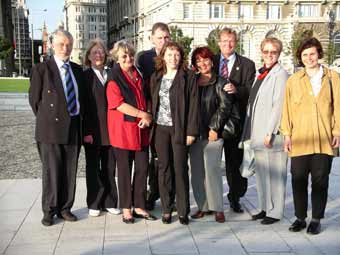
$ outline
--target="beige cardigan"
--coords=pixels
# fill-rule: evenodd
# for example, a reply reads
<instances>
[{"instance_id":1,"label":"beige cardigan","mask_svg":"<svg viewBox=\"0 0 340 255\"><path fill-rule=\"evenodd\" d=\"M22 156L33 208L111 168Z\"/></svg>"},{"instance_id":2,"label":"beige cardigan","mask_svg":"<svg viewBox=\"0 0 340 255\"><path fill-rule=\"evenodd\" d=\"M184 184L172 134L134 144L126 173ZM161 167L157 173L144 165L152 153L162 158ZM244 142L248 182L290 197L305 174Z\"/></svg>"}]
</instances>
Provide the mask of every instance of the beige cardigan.
<instances>
[{"instance_id":1,"label":"beige cardigan","mask_svg":"<svg viewBox=\"0 0 340 255\"><path fill-rule=\"evenodd\" d=\"M332 142L333 136L340 136L340 81L339 74L324 67L324 71L320 93L316 97L313 95L312 86L306 73L305 69L301 70L294 74L288 79L286 87L280 130L284 136L291 136L292 144L292 149L289 155L290 157L319 153L333 155ZM329 77L332 78L334 114L331 105L331 95L330 90Z\"/></svg>"}]
</instances>

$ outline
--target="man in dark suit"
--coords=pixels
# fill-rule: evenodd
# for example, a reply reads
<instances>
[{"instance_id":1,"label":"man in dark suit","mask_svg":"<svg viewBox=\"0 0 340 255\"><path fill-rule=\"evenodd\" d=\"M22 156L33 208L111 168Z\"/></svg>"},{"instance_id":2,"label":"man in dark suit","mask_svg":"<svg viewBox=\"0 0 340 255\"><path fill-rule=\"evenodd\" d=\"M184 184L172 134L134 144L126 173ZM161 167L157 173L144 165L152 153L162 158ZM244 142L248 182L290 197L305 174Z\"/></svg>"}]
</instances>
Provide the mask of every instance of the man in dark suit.
<instances>
[{"instance_id":1,"label":"man in dark suit","mask_svg":"<svg viewBox=\"0 0 340 255\"><path fill-rule=\"evenodd\" d=\"M82 134L81 133L83 91L82 84L82 68L78 65L69 61L73 45L73 39L70 33L61 29L57 29L53 34L52 45L55 53L52 59L45 62L35 65L32 70L29 92L29 102L36 117L36 125L35 136L37 143L38 150L42 164L42 208L44 215L42 221L42 225L49 226L53 224L53 218L56 213L58 217L68 221L76 221L77 217L71 213L71 208L74 202L76 181L76 174Z\"/></svg>"},{"instance_id":2,"label":"man in dark suit","mask_svg":"<svg viewBox=\"0 0 340 255\"><path fill-rule=\"evenodd\" d=\"M254 80L256 71L254 62L247 58L239 55L235 51L237 40L237 35L235 31L229 28L223 28L219 34L219 40L218 44L220 49L220 54L216 55L214 59L214 72L229 80L224 89L227 93L234 94L239 104L242 122L243 123L245 118L247 102L249 96L249 92ZM240 137L236 139L224 140L225 161L226 167L226 175L229 188L228 198L230 203L230 207L237 213L242 213L243 211L239 202L240 197L245 195L247 188L247 179L241 176L239 170L243 157L243 150L238 148Z\"/></svg>"},{"instance_id":3,"label":"man in dark suit","mask_svg":"<svg viewBox=\"0 0 340 255\"><path fill-rule=\"evenodd\" d=\"M151 33L151 40L155 47L149 50L138 52L136 59L136 66L142 74L143 78L146 82L147 86L149 86L150 77L154 73L155 69L155 63L154 59L160 52L165 42L169 41L170 37L170 31L168 25L164 23L158 22L153 25ZM155 205L155 201L159 199L158 175L158 171L156 155L153 143L151 145L151 158L148 171L149 181L149 189L146 206L146 210L153 210Z\"/></svg>"}]
</instances>

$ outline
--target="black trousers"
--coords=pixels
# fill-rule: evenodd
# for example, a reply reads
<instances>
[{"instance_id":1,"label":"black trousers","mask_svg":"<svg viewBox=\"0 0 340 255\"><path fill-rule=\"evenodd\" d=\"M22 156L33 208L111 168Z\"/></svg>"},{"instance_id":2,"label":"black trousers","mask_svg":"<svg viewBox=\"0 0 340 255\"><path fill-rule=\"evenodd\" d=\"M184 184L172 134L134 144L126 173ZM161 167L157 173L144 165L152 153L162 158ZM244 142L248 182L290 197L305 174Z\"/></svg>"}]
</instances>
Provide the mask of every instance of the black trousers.
<instances>
[{"instance_id":1,"label":"black trousers","mask_svg":"<svg viewBox=\"0 0 340 255\"><path fill-rule=\"evenodd\" d=\"M147 200L153 203L160 198L159 192L158 179L158 160L157 155L155 150L154 145L150 145L151 157L149 164L148 171L148 175L149 179L148 180L149 186L149 190L147 198Z\"/></svg>"},{"instance_id":2,"label":"black trousers","mask_svg":"<svg viewBox=\"0 0 340 255\"><path fill-rule=\"evenodd\" d=\"M308 180L309 174L311 174L312 188L311 198L312 206L312 218L317 219L323 218L326 206L328 194L329 175L333 157L325 154L311 154L309 155L299 156L291 158L291 165L292 183L295 212L295 216L300 219L304 219L307 217L308 201Z\"/></svg>"},{"instance_id":3,"label":"black trousers","mask_svg":"<svg viewBox=\"0 0 340 255\"><path fill-rule=\"evenodd\" d=\"M238 202L240 197L243 197L247 190L248 182L247 178L243 178L240 173L240 166L242 162L243 158L243 150L238 148L238 143L239 143L238 139L231 139L229 140L225 140L224 143L225 162L226 170L226 176L229 188L228 198L230 202Z\"/></svg>"},{"instance_id":4,"label":"black trousers","mask_svg":"<svg viewBox=\"0 0 340 255\"><path fill-rule=\"evenodd\" d=\"M76 177L79 153L80 151L80 145L75 145L49 144L38 142L37 144L39 153L42 163L42 208L44 213L47 214L53 215L60 212L66 211L70 211L74 203L76 183Z\"/></svg>"},{"instance_id":5,"label":"black trousers","mask_svg":"<svg viewBox=\"0 0 340 255\"><path fill-rule=\"evenodd\" d=\"M120 207L123 208L129 209L132 207L138 208L145 209L147 182L148 160L148 148L144 148L140 151L134 151L117 148L114 148L114 153L116 158L118 174L118 181L119 199ZM134 173L133 180L131 180L132 170L132 164L134 161Z\"/></svg>"},{"instance_id":6,"label":"black trousers","mask_svg":"<svg viewBox=\"0 0 340 255\"><path fill-rule=\"evenodd\" d=\"M83 145L85 149L86 165L87 204L89 209L93 209L98 210L106 208L117 208L117 188L115 178L115 174L116 162L112 146L104 146L88 144Z\"/></svg>"},{"instance_id":7,"label":"black trousers","mask_svg":"<svg viewBox=\"0 0 340 255\"><path fill-rule=\"evenodd\" d=\"M155 146L158 158L159 177L159 188L162 208L164 213L170 213L173 205L173 194L176 193L176 203L178 214L180 216L184 216L188 215L190 211L189 200L189 181L187 161L188 159L188 153L187 146L185 145L175 143L174 138L174 131L173 127L157 125L155 132ZM173 174L175 175L174 179L175 181L175 185L173 183ZM171 189L175 186L176 192Z\"/></svg>"}]
</instances>

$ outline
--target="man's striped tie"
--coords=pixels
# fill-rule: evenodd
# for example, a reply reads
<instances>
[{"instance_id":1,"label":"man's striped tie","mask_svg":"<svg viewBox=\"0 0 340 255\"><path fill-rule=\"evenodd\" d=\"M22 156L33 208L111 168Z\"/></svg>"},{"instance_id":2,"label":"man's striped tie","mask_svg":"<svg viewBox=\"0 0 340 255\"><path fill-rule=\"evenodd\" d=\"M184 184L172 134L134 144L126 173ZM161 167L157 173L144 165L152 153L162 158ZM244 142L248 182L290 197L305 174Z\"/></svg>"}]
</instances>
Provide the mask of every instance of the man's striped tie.
<instances>
[{"instance_id":1,"label":"man's striped tie","mask_svg":"<svg viewBox=\"0 0 340 255\"><path fill-rule=\"evenodd\" d=\"M71 75L70 71L70 67L69 63L64 63L62 67L65 69L65 80L67 93L66 97L67 101L67 105L68 111L70 114L72 116L76 114L77 110L76 98L75 89Z\"/></svg>"},{"instance_id":2,"label":"man's striped tie","mask_svg":"<svg viewBox=\"0 0 340 255\"><path fill-rule=\"evenodd\" d=\"M220 73L221 77L222 77L226 79L228 78L229 74L228 65L228 61L230 60L226 59L223 59L223 63L221 69L221 75Z\"/></svg>"}]
</instances>

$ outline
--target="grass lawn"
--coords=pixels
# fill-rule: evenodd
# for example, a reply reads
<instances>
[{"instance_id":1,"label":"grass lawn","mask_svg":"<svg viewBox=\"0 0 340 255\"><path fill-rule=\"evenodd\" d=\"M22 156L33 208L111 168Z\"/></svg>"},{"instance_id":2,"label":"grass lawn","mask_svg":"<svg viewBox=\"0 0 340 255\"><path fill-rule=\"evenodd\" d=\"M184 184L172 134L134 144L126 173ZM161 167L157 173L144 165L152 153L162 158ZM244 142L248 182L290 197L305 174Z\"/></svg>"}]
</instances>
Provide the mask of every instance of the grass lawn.
<instances>
[{"instance_id":1,"label":"grass lawn","mask_svg":"<svg viewBox=\"0 0 340 255\"><path fill-rule=\"evenodd\" d=\"M12 79L0 78L0 92L9 92L22 93L26 93L28 92L29 84L29 79Z\"/></svg>"}]
</instances>

